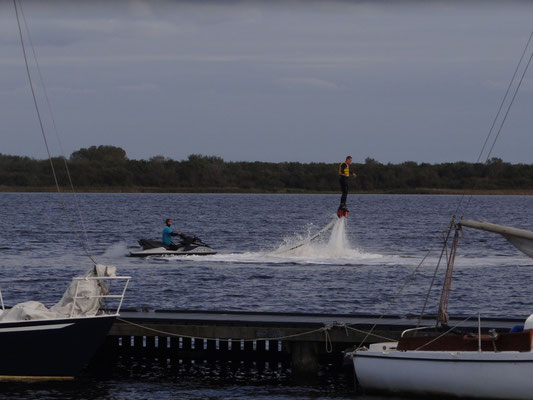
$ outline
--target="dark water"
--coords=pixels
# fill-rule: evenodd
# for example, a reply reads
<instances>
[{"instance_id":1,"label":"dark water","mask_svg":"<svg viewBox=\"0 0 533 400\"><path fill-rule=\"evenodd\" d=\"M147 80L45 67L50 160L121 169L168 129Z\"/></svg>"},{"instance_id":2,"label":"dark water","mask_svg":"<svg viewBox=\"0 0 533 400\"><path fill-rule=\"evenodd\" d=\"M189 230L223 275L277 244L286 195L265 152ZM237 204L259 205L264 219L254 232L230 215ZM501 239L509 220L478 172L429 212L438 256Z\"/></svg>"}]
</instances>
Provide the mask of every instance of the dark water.
<instances>
[{"instance_id":1,"label":"dark water","mask_svg":"<svg viewBox=\"0 0 533 400\"><path fill-rule=\"evenodd\" d=\"M96 261L117 266L119 273L133 277L124 306L128 308L307 312L316 313L364 313L402 315L420 312L440 251L439 240L458 204L461 196L351 195L348 202L351 209L350 218L310 244L289 252L278 252L284 247L301 241L327 224L332 218L338 202L338 195L141 194L97 194L69 195L0 193L0 275L4 300L9 305L32 299L50 305L58 301L71 277L90 269L91 263L80 248L79 239L86 241ZM499 236L482 232L466 231L460 242L449 309L451 315L471 315L480 312L483 317L527 317L533 309L533 260L520 253ZM75 384L86 389L86 398L214 398L254 398L277 399L355 397L351 383L326 374L311 386L297 385L287 377L267 374L251 385L249 376L241 381L232 372L222 379L200 369L192 372L141 374L110 379L86 379ZM137 259L124 257L141 237L158 239L166 217L174 218L174 229L198 236L220 252L216 255L203 257ZM533 196L474 196L464 213L465 217L533 230ZM0 387L7 398L76 398L72 384ZM435 248L414 278L394 303L390 303L431 246ZM437 299L433 296L427 311L435 313ZM83 218L78 217L77 202ZM70 210L67 218L63 208Z\"/></svg>"}]
</instances>

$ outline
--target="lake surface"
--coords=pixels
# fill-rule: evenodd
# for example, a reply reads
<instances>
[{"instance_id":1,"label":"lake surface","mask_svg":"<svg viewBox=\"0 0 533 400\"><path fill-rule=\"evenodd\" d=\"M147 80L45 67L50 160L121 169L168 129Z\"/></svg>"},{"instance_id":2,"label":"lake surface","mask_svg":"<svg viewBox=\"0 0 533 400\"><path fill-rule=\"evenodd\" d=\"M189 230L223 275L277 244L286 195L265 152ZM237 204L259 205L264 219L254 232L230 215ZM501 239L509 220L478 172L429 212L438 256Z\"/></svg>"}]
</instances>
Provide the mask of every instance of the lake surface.
<instances>
[{"instance_id":1,"label":"lake surface","mask_svg":"<svg viewBox=\"0 0 533 400\"><path fill-rule=\"evenodd\" d=\"M351 210L348 219L336 222L333 228L310 243L291 251L282 251L312 236L333 219L339 199L339 195L166 194L84 194L0 193L0 280L4 301L9 305L28 300L38 300L49 306L58 301L71 278L91 268L92 264L79 245L81 239L98 262L117 266L119 274L133 276L123 307L130 309L170 310L176 309L329 313L360 313L398 315L419 314L439 257L441 238L460 202L470 205L458 215L533 231L533 196L484 196L376 195L350 195L347 202ZM460 240L448 314L467 316L480 312L482 317L507 317L526 318L533 310L533 260L519 252L498 235L466 229ZM77 385L87 385L87 398L253 398L276 399L356 397L350 384L326 379L314 386L294 385L283 377L267 377L251 385L234 379L213 379L206 373L195 371L192 381L187 373L168 376L161 383L161 374L145 377L122 377L112 380L81 381ZM218 251L217 255L142 259L126 257L140 238L160 239L165 218L173 218L175 230L200 237ZM0 387L8 398L40 397L54 399L76 397L69 385ZM433 315L436 311L440 287L434 287L427 311ZM399 291L433 245L433 250L403 291ZM436 283L441 283L445 267L441 265Z\"/></svg>"}]
</instances>

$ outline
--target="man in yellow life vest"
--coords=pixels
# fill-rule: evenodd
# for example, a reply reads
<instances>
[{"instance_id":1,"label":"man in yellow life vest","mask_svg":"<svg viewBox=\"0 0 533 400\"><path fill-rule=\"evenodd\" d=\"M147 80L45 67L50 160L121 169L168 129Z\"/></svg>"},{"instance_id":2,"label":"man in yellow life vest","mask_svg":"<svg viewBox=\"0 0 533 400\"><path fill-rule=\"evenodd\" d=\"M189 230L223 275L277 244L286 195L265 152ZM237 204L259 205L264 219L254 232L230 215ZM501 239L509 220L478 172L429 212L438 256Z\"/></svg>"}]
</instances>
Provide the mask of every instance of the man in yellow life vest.
<instances>
[{"instance_id":1,"label":"man in yellow life vest","mask_svg":"<svg viewBox=\"0 0 533 400\"><path fill-rule=\"evenodd\" d=\"M338 212L339 217L344 216L345 218L348 214L348 210L346 206L346 202L348 193L348 180L350 176L350 171L349 166L352 161L352 156L347 156L344 162L340 163L338 172L339 176L339 180L340 186L342 193L340 204ZM355 179L356 174L352 172L352 174Z\"/></svg>"}]
</instances>

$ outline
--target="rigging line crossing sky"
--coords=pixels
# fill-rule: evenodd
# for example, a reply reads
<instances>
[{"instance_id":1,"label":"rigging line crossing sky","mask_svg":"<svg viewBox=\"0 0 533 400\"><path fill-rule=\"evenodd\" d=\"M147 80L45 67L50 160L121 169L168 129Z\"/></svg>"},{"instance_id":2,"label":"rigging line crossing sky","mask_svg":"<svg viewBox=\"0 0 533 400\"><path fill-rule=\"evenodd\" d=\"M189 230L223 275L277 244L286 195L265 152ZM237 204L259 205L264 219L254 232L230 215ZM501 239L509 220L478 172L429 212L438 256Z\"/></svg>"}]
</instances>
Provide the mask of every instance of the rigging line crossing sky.
<instances>
[{"instance_id":1,"label":"rigging line crossing sky","mask_svg":"<svg viewBox=\"0 0 533 400\"><path fill-rule=\"evenodd\" d=\"M506 101L508 95L521 65L530 43L533 36L533 31L532 31L525 46L521 55L509 84L498 109L483 145L476 162L480 161L486 146L492 134L494 128L499 118L501 112ZM497 139L498 135L497 135L486 158L488 160ZM524 72L528 70L529 62ZM501 125L499 130L500 132L502 127ZM521 80L523 80L523 75Z\"/></svg>"},{"instance_id":2,"label":"rigging line crossing sky","mask_svg":"<svg viewBox=\"0 0 533 400\"><path fill-rule=\"evenodd\" d=\"M19 15L19 8L16 3L20 4L20 0L13 0L13 4L16 16L19 35L25 66L26 73L28 80L41 133L47 153L48 160L49 160L57 192L61 194L62 192L60 188L47 139L42 120L41 115L35 93L32 76L30 71L24 38L22 31L21 22ZM74 229L72 218L61 196L60 201L65 214L67 217L71 228L77 238L81 248L95 266L97 263L92 255L88 246L88 239L87 232L81 211L78 201L75 202L78 215L78 219L81 224L83 233L85 237L85 241L81 238L79 230ZM60 148L62 148L59 136L55 124L52 112L44 84L33 44L22 8L20 10L31 48L34 59L39 75L40 81L42 85L50 115ZM69 181L70 186L75 194L67 163L65 161L65 166ZM65 156L62 151L61 155Z\"/></svg>"},{"instance_id":3,"label":"rigging line crossing sky","mask_svg":"<svg viewBox=\"0 0 533 400\"><path fill-rule=\"evenodd\" d=\"M531 39L533 36L533 31L529 37L506 91L504 96L501 102L497 113L493 120L491 127L476 161L479 162L499 118L504 105L518 73L523 62L524 57L529 46ZM524 68L520 78L517 84L512 97L508 104L507 108L504 115L501 119L499 127L494 138L491 146L485 158L485 163L490 159L495 146L515 99L530 65L533 54L532 52ZM461 207L466 194L462 194L454 215L459 215L459 210L462 216L467 211L473 198L473 194L468 195L468 200L463 210Z\"/></svg>"}]
</instances>

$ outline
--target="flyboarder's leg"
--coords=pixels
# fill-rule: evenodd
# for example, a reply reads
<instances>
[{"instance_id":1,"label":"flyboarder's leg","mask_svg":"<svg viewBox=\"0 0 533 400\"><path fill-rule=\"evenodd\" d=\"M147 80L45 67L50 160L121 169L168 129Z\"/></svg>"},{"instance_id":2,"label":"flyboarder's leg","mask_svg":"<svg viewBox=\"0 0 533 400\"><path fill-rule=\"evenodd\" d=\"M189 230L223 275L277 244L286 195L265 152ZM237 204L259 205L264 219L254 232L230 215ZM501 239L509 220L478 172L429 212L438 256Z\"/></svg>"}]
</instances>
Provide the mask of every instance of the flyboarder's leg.
<instances>
[{"instance_id":1,"label":"flyboarder's leg","mask_svg":"<svg viewBox=\"0 0 533 400\"><path fill-rule=\"evenodd\" d=\"M338 218L343 217L347 217L349 211L346 206L346 202L348 193L348 179L345 177L341 176L339 180L340 186L342 193L341 198L340 205L337 211Z\"/></svg>"},{"instance_id":2,"label":"flyboarder's leg","mask_svg":"<svg viewBox=\"0 0 533 400\"><path fill-rule=\"evenodd\" d=\"M340 186L342 194L341 196L341 200L340 201L341 205L346 205L346 203L348 192L348 179L345 177L341 176L339 179Z\"/></svg>"}]
</instances>

